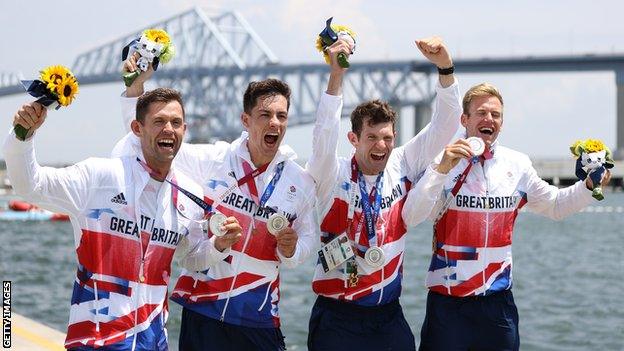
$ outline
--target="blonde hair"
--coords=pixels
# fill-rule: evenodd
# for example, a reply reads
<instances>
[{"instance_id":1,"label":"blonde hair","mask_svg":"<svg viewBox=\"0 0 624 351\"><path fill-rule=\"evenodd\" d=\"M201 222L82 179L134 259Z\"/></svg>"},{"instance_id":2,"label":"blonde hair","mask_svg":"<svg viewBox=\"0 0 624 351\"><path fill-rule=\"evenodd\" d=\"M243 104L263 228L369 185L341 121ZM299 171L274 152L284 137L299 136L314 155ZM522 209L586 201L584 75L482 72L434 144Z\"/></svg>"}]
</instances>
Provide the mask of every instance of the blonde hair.
<instances>
[{"instance_id":1,"label":"blonde hair","mask_svg":"<svg viewBox=\"0 0 624 351\"><path fill-rule=\"evenodd\" d=\"M472 87L465 93L462 104L463 112L464 114L469 115L469 110L470 104L474 98L484 96L492 96L498 98L502 106L504 105L502 96L496 87L491 84L487 83L482 83Z\"/></svg>"}]
</instances>

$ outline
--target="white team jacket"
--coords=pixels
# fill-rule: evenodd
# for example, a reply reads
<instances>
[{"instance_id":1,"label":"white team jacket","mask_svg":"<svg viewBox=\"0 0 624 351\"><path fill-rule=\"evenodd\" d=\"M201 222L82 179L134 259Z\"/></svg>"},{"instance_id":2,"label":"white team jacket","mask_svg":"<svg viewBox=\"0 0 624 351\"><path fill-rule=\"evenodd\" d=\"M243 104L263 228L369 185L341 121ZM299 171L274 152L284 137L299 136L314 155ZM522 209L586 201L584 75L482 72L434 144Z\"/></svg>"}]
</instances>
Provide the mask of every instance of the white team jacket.
<instances>
[{"instance_id":1,"label":"white team jacket","mask_svg":"<svg viewBox=\"0 0 624 351\"><path fill-rule=\"evenodd\" d=\"M493 158L485 161L483 167L478 161L470 170L465 182L456 196L452 197L450 193L460 175L466 168L469 161L464 159L446 175L438 173L431 166L410 192L403 210L403 216L417 222L429 217L434 223L434 247L426 283L429 289L442 294L455 296L485 295L512 288L512 240L513 228L518 212L525 204L530 211L555 219L560 219L580 210L592 202L591 193L581 180L569 187L561 189L550 185L540 178L526 155L499 145L496 141L492 146ZM446 212L441 211L448 200L451 204ZM439 154L436 164L442 159ZM445 213L438 219L440 212Z\"/></svg>"},{"instance_id":2,"label":"white team jacket","mask_svg":"<svg viewBox=\"0 0 624 351\"><path fill-rule=\"evenodd\" d=\"M313 153L306 168L315 180L319 205L318 208L321 219L321 242L326 243L346 231L352 245L361 253L356 258L359 276L358 284L354 287L348 286L347 281L346 263L326 273L321 264L317 264L312 286L315 293L328 297L341 300L347 300L360 305L370 306L386 304L398 298L401 291L402 271L407 227L405 222L414 222L405 219L401 214L404 202L412 183L423 173L427 166L451 139L458 129L461 108L458 85L456 81L453 85L443 89L438 83L436 90L437 94L432 121L416 136L404 145L393 150L384 171L381 211L381 215L376 224L377 240L385 254L385 264L380 268L373 268L366 263L362 256L368 246L365 231L361 225L362 213L359 188L355 193L355 211L350 232L347 217L350 199L351 175L351 158L339 158L336 153L339 134L339 122L342 110L342 97L324 94L319 104L313 138ZM362 228L358 243L354 242L358 225Z\"/></svg>"},{"instance_id":3,"label":"white team jacket","mask_svg":"<svg viewBox=\"0 0 624 351\"><path fill-rule=\"evenodd\" d=\"M32 139L24 142L18 141L12 132L5 141L4 150L8 174L16 193L27 200L70 215L74 235L77 258L77 272L72 296L69 322L65 346L68 348L82 346L122 345L124 349L160 349L167 344L164 327L167 317L166 296L174 251L184 267L194 270L206 269L218 260L213 242L206 240L200 226L183 217L201 219L203 210L180 193L175 200L170 187L166 182L161 188L156 219L143 216L139 204L139 198L150 176L133 157L112 159L91 158L66 168L42 167L36 162ZM166 176L197 195L202 197L202 188L178 171L172 171ZM141 232L146 232L149 243L141 244Z\"/></svg>"},{"instance_id":4,"label":"white team jacket","mask_svg":"<svg viewBox=\"0 0 624 351\"><path fill-rule=\"evenodd\" d=\"M187 271L180 277L172 296L173 300L205 316L232 324L260 328L279 327L278 303L279 299L279 268L282 264L292 268L303 262L317 245L318 230L313 210L315 203L313 179L294 161L296 154L288 147L283 145L264 173L258 176L255 181L260 197L275 174L277 164L284 162L282 175L266 205L287 216L299 237L294 255L289 258L282 256L277 249L275 238L265 229L269 213L259 208L250 197L247 186L233 187L233 193L222 199L226 190L234 185L245 173L242 168L242 160L252 164L247 147L247 133L243 132L240 138L230 144L222 142L202 145L184 143L174 161L176 166L201 184L207 199L214 202L214 207L227 216L235 216L243 229L241 240L230 249L221 254L222 260L208 270L196 273ZM134 135L129 134L116 145L115 153L135 154L137 141ZM122 98L122 114L128 126L134 117L136 99Z\"/></svg>"}]
</instances>

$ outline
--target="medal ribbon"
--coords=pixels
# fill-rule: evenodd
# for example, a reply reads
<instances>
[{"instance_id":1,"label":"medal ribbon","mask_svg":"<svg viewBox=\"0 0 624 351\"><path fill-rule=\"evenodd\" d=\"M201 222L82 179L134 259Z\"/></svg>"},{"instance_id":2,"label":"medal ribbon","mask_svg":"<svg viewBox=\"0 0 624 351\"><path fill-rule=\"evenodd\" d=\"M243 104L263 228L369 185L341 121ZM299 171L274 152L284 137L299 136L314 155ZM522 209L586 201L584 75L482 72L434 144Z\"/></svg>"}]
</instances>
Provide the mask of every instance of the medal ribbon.
<instances>
[{"instance_id":1,"label":"medal ribbon","mask_svg":"<svg viewBox=\"0 0 624 351\"><path fill-rule=\"evenodd\" d=\"M493 157L493 153L487 145L484 152L481 156L475 156L471 158L468 165L457 180L454 186L451 191L451 196L448 197L441 209L437 217L434 222L435 223L444 215L450 206L452 199L456 196L463 185L473 165L479 162L483 165L485 161L490 159Z\"/></svg>"},{"instance_id":2,"label":"medal ribbon","mask_svg":"<svg viewBox=\"0 0 624 351\"><path fill-rule=\"evenodd\" d=\"M369 196L366 186L366 182L361 171L360 171L354 156L352 159L352 181L354 173L357 175L357 181L360 191L360 200L362 203L362 212L366 225L367 239L369 246L377 246L376 223L380 215L382 198L383 180L383 171L378 174L375 184ZM359 242L359 230L355 239L357 245Z\"/></svg>"},{"instance_id":3,"label":"medal ribbon","mask_svg":"<svg viewBox=\"0 0 624 351\"><path fill-rule=\"evenodd\" d=\"M175 179L175 176L173 176L171 181L165 178L165 181L173 187L172 194L174 205L177 210L177 203L178 191L182 192L185 195L200 207L204 210L205 215L214 213L212 207L213 201L205 196L206 202L194 194L178 185ZM137 160L142 167L152 176L157 176L158 178L159 174L153 170L143 161L137 157Z\"/></svg>"},{"instance_id":4,"label":"medal ribbon","mask_svg":"<svg viewBox=\"0 0 624 351\"><path fill-rule=\"evenodd\" d=\"M258 206L263 209L270 198L275 189L277 183L281 177L284 166L284 160L276 165L274 176L267 185L261 197L258 197L258 192L255 181L250 184L248 184L251 196ZM243 184L247 183L266 171L268 163L251 172L251 166L243 159L243 169L247 174L238 181L239 186Z\"/></svg>"}]
</instances>

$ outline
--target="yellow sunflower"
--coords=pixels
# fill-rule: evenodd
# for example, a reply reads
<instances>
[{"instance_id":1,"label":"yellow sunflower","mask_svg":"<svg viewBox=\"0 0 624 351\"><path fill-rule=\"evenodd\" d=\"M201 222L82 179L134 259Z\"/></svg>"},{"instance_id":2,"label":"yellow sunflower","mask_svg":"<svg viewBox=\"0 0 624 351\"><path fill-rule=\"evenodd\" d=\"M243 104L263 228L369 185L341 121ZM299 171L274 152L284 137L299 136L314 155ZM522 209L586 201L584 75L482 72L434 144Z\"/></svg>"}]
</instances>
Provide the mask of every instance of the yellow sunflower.
<instances>
[{"instance_id":1,"label":"yellow sunflower","mask_svg":"<svg viewBox=\"0 0 624 351\"><path fill-rule=\"evenodd\" d=\"M54 92L57 94L59 104L63 106L67 106L72 103L75 97L78 92L78 83L75 77L70 74L63 77L59 85L58 83Z\"/></svg>"},{"instance_id":2,"label":"yellow sunflower","mask_svg":"<svg viewBox=\"0 0 624 351\"><path fill-rule=\"evenodd\" d=\"M584 144L584 148L586 152L590 153L593 152L597 152L601 151L605 149L605 145L604 144L601 140L595 139L587 139Z\"/></svg>"},{"instance_id":3,"label":"yellow sunflower","mask_svg":"<svg viewBox=\"0 0 624 351\"><path fill-rule=\"evenodd\" d=\"M159 29L148 29L143 32L143 35L148 39L154 42L166 45L170 43L170 38L167 32L163 30Z\"/></svg>"},{"instance_id":4,"label":"yellow sunflower","mask_svg":"<svg viewBox=\"0 0 624 351\"><path fill-rule=\"evenodd\" d=\"M354 40L356 36L356 35L354 31L352 31L349 27L342 25L331 25L331 27L336 33L343 32L343 31L348 33Z\"/></svg>"},{"instance_id":5,"label":"yellow sunflower","mask_svg":"<svg viewBox=\"0 0 624 351\"><path fill-rule=\"evenodd\" d=\"M321 37L317 35L317 39L315 45L317 50L323 54L326 63L330 65L330 59L328 53L324 51L325 47L326 47ZM343 25L339 25L333 24L331 26L332 30L336 33L343 32L347 32L355 41L355 32L354 32L348 27Z\"/></svg>"},{"instance_id":6,"label":"yellow sunflower","mask_svg":"<svg viewBox=\"0 0 624 351\"><path fill-rule=\"evenodd\" d=\"M50 66L41 71L40 72L40 80L46 84L47 89L51 91L55 91L58 85L62 82L63 78L67 76L68 74L71 75L71 72L65 67L61 65L53 65L55 66Z\"/></svg>"}]
</instances>

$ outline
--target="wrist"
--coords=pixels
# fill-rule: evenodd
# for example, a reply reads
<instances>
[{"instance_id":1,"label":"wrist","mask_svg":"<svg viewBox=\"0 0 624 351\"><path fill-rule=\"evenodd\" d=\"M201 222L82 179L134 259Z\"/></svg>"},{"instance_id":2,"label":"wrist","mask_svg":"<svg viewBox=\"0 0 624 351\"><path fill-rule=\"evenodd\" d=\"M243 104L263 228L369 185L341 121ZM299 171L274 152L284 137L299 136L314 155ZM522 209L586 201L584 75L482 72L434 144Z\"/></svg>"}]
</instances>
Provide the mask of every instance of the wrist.
<instances>
[{"instance_id":1,"label":"wrist","mask_svg":"<svg viewBox=\"0 0 624 351\"><path fill-rule=\"evenodd\" d=\"M134 84L129 87L126 88L126 97L131 98L138 97L144 94L144 86L141 82L141 84ZM136 83L136 82L137 81L133 82Z\"/></svg>"},{"instance_id":2,"label":"wrist","mask_svg":"<svg viewBox=\"0 0 624 351\"><path fill-rule=\"evenodd\" d=\"M280 248L279 250L282 256L286 258L291 258L293 257L296 250L296 248L288 249L289 250L284 250Z\"/></svg>"},{"instance_id":3,"label":"wrist","mask_svg":"<svg viewBox=\"0 0 624 351\"><path fill-rule=\"evenodd\" d=\"M217 251L222 252L227 248L226 246L222 244L220 240L215 240L214 242L214 246Z\"/></svg>"},{"instance_id":4,"label":"wrist","mask_svg":"<svg viewBox=\"0 0 624 351\"><path fill-rule=\"evenodd\" d=\"M450 170L450 168L442 165L443 164L440 164L435 167L434 166L435 171L436 171L441 174L448 174L448 173Z\"/></svg>"},{"instance_id":5,"label":"wrist","mask_svg":"<svg viewBox=\"0 0 624 351\"><path fill-rule=\"evenodd\" d=\"M454 65L452 63L449 65L445 65L437 66L437 70L439 75L450 75L454 73L454 69L455 69Z\"/></svg>"}]
</instances>

